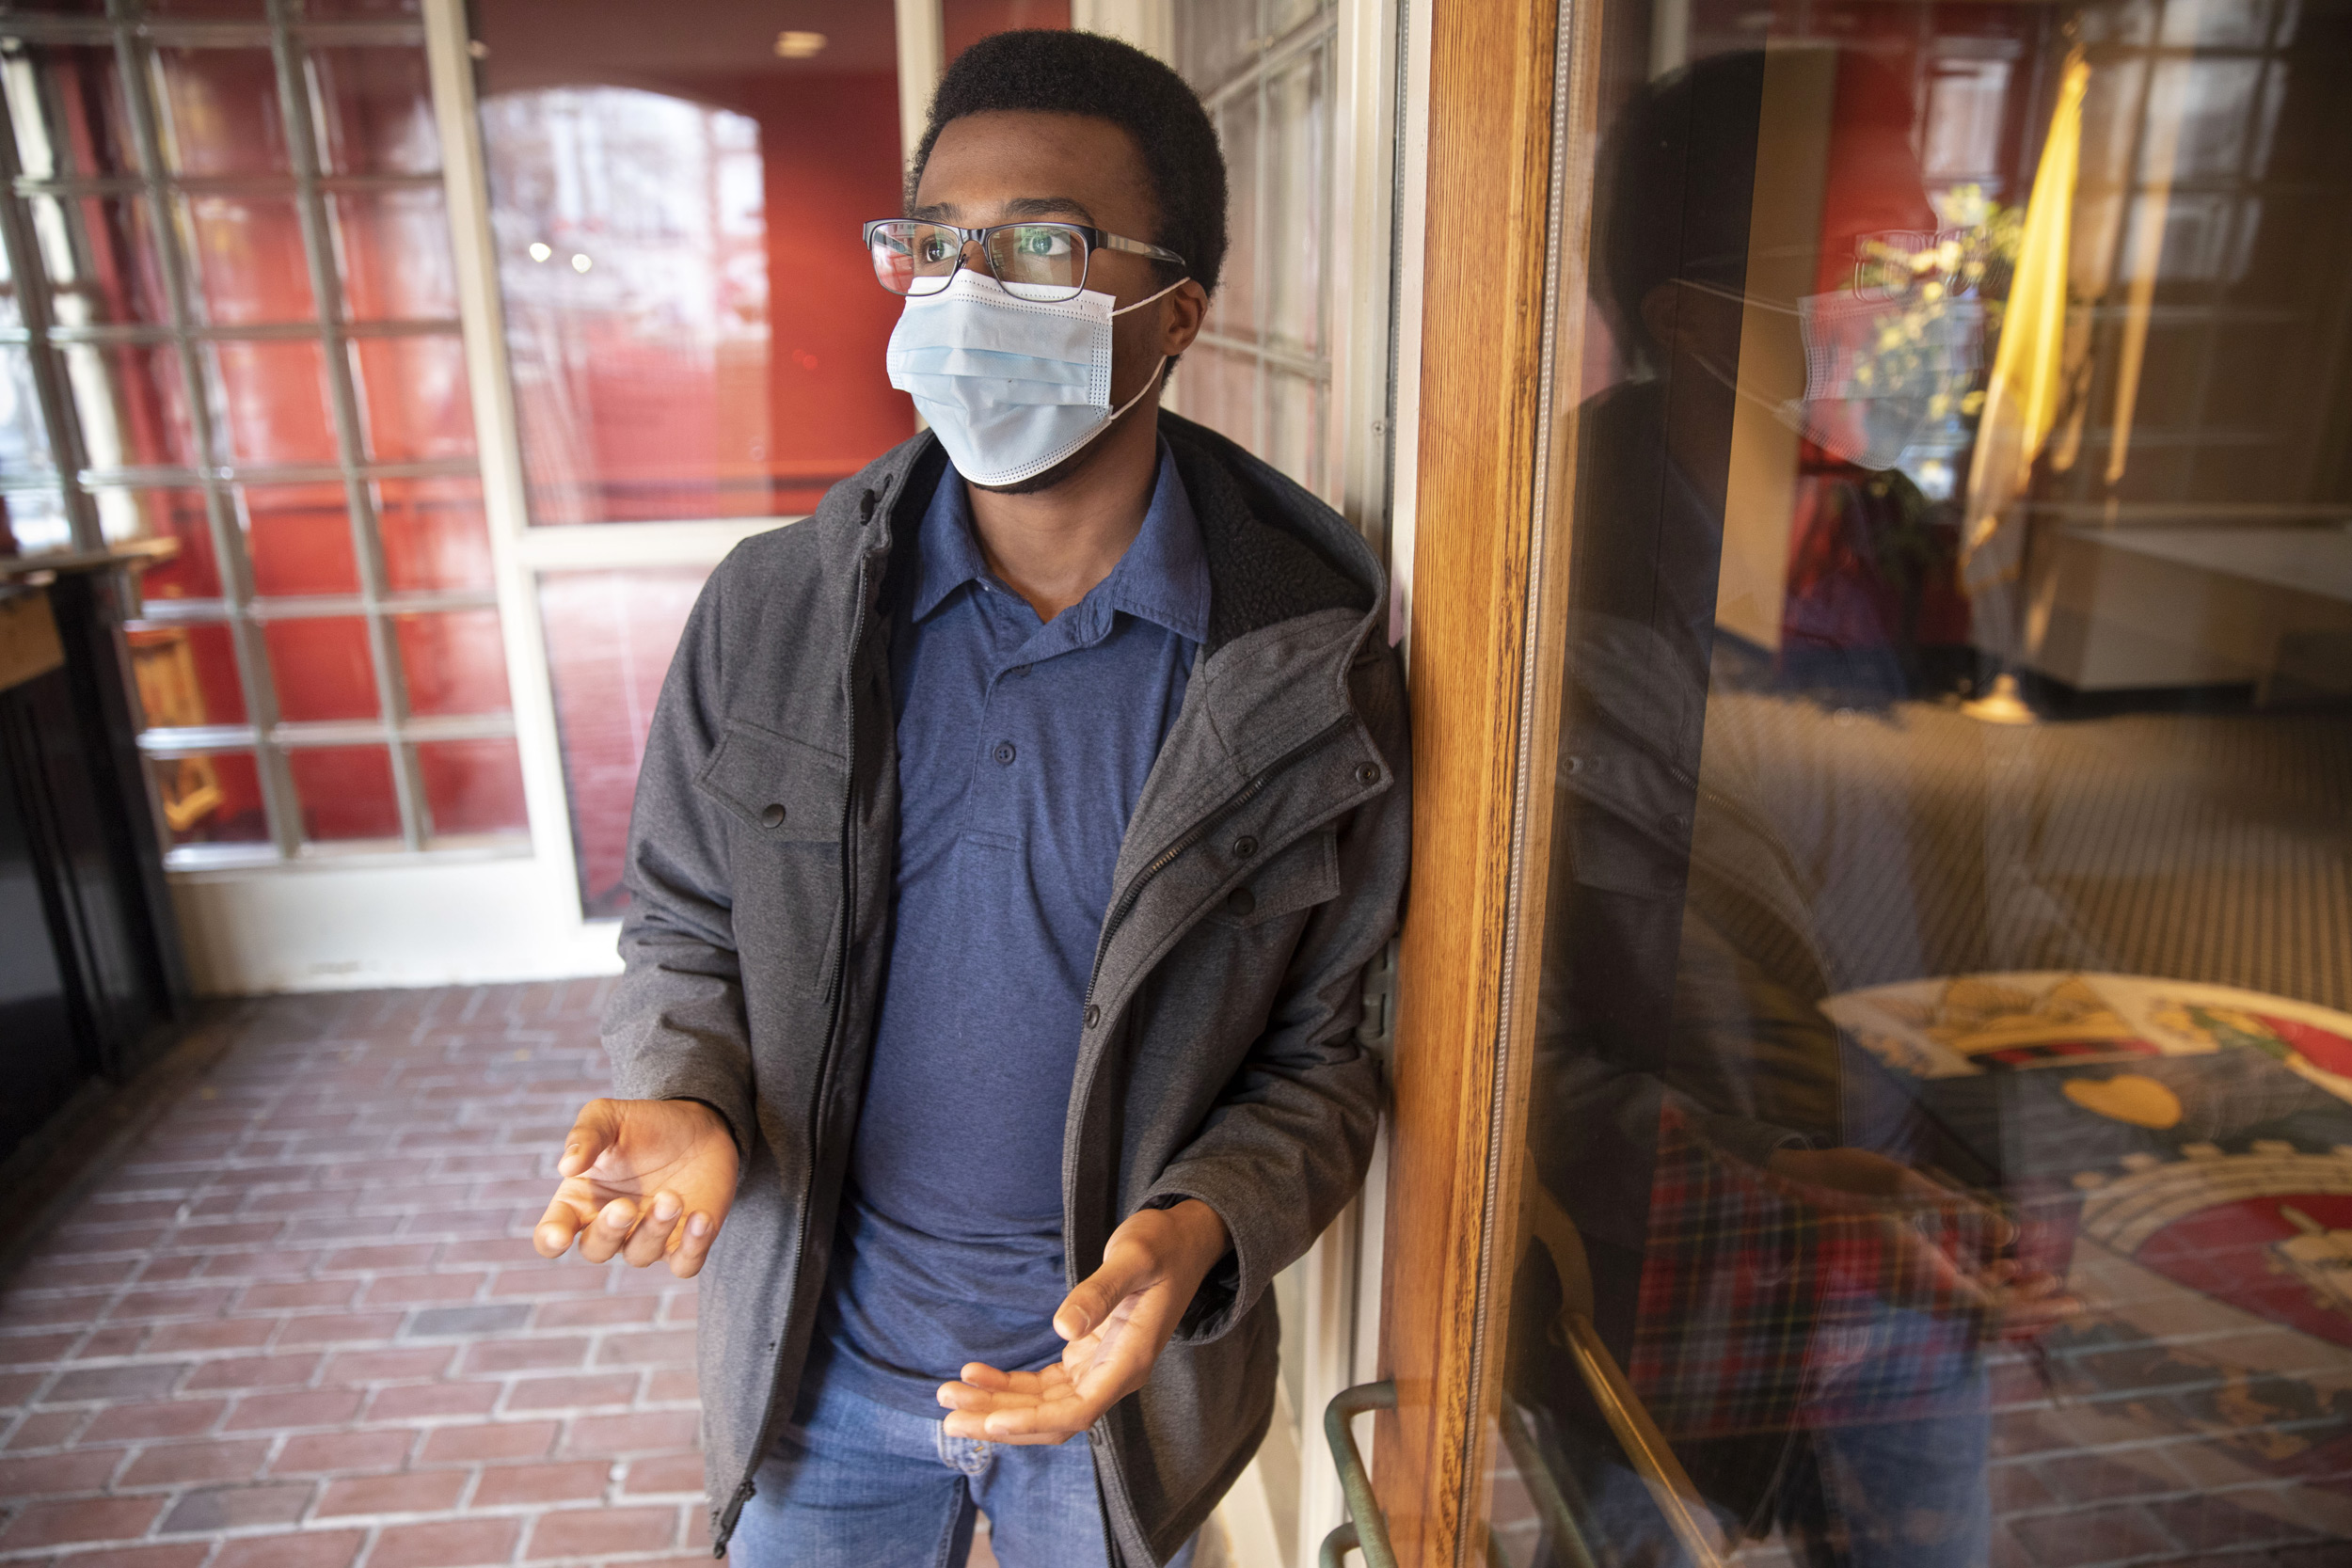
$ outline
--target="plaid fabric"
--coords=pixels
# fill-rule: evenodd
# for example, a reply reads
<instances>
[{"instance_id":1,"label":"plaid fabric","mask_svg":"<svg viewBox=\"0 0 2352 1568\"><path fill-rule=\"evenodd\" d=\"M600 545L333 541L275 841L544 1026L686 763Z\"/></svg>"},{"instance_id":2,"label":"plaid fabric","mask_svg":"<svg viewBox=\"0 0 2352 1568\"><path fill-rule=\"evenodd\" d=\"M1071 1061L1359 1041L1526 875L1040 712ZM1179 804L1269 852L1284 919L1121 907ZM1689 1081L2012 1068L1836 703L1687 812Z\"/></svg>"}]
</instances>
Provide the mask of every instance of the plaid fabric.
<instances>
[{"instance_id":1,"label":"plaid fabric","mask_svg":"<svg viewBox=\"0 0 2352 1568\"><path fill-rule=\"evenodd\" d=\"M1702 1142L1670 1102L1661 1117L1629 1379L1662 1432L1677 1440L1924 1416L1974 1373L1990 1324L1978 1281L1998 1249L2001 1222L1983 1210L1908 1211L1786 1181Z\"/></svg>"}]
</instances>

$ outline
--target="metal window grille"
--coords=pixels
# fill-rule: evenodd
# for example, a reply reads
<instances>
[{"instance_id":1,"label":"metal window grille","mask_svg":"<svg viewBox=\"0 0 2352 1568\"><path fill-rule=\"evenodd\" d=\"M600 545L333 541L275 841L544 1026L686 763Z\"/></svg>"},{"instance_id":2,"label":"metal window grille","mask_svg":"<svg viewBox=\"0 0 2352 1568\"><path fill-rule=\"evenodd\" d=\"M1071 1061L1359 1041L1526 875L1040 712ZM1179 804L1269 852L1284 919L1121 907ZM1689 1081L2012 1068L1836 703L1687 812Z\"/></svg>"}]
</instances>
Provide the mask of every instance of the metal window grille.
<instances>
[{"instance_id":1,"label":"metal window grille","mask_svg":"<svg viewBox=\"0 0 2352 1568\"><path fill-rule=\"evenodd\" d=\"M151 759L250 752L268 826L265 844L184 844L170 852L174 868L294 860L330 847L307 841L291 757L306 747L383 747L397 803L399 838L332 847L404 852L515 845L505 834L466 841L435 830L420 771L419 743L512 738L511 712L445 717L411 713L394 618L422 611L497 609L494 589L398 593L388 580L375 485L385 480L479 478L476 458L372 461L351 345L378 339L459 335L457 320L350 321L336 257L338 196L443 187L440 172L337 173L326 170L322 121L330 108L318 51L351 46L424 51L421 22L307 16L301 0L266 0L250 21L183 21L149 13L139 0L108 0L103 16L0 16L0 75L11 111L0 119L0 234L14 293L16 321L0 320L0 345L22 344L51 460L34 452L0 471L0 490L24 513L60 508L74 549L92 549L137 531L132 509L107 501L166 488L202 495L220 596L148 600L144 625L225 626L232 641L246 721L145 730L138 743ZM158 52L237 47L268 49L289 168L270 175L200 176L179 172L165 156L172 130ZM204 322L185 200L209 195L285 197L295 206L313 308L310 320L255 326ZM230 452L204 357L204 345L289 341L318 344L337 456L332 464L255 465ZM195 461L185 466L118 467L89 431L62 355L154 345L174 349ZM357 593L280 596L259 595L237 506L246 485L340 483L351 530ZM363 619L373 673L376 718L295 721L283 719L265 630L274 624L332 615ZM159 288L158 320L130 324L90 323L51 260L87 254L86 198L111 198L135 208L138 260ZM63 123L41 52L66 45L106 55L127 144L120 173L66 167L54 147L24 145Z\"/></svg>"},{"instance_id":2,"label":"metal window grille","mask_svg":"<svg viewBox=\"0 0 2352 1568\"><path fill-rule=\"evenodd\" d=\"M2290 0L2261 0L2209 16L2181 0L2152 7L2143 37L2115 26L2086 40L2095 77L2115 81L2131 127L2128 152L2117 159L2087 145L2076 211L2115 213L2113 281L2107 296L2086 309L2101 373L2092 386L2082 457L2055 487L2065 499L2294 504L2320 496L2339 457L2330 439L2325 390L2340 381L2345 341L2344 311L2315 269L2284 289L2259 248L2329 196L2342 178L2272 165L2295 54L2310 51L2303 8ZM2274 352L2283 379L2308 391L2290 414L2245 395L2256 363ZM2147 351L2134 399L2121 395L2135 319ZM2147 298L2132 299L2129 280L2154 274Z\"/></svg>"},{"instance_id":3,"label":"metal window grille","mask_svg":"<svg viewBox=\"0 0 2352 1568\"><path fill-rule=\"evenodd\" d=\"M1201 372L1183 392L1184 404L1327 499L1337 488L1337 455L1325 450L1333 377L1331 276L1334 200L1331 145L1337 132L1334 55L1339 18L1336 0L1228 0L1227 4L1179 7L1177 16L1177 59L1215 122L1228 159L1232 235L1220 296L1196 348Z\"/></svg>"}]
</instances>

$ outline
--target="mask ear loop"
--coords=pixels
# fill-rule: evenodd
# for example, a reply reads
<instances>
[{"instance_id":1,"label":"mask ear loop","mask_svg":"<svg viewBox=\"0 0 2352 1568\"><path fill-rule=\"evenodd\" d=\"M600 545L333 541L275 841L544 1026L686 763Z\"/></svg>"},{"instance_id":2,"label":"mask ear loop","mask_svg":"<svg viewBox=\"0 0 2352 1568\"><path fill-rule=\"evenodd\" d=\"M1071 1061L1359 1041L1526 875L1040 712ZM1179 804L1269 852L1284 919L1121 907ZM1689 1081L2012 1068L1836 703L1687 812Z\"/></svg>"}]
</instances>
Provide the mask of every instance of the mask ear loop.
<instances>
[{"instance_id":1,"label":"mask ear loop","mask_svg":"<svg viewBox=\"0 0 2352 1568\"><path fill-rule=\"evenodd\" d=\"M1154 368L1135 395L1114 411L1104 422L1104 428L1118 420L1133 407L1156 385L1169 356L1163 353ZM1181 278L1152 295L1109 313L1114 318L1152 304L1171 293L1188 279Z\"/></svg>"},{"instance_id":2,"label":"mask ear loop","mask_svg":"<svg viewBox=\"0 0 2352 1568\"><path fill-rule=\"evenodd\" d=\"M1115 309L1109 313L1114 318L1152 304L1164 297L1190 279L1181 277L1178 280L1153 294L1132 305Z\"/></svg>"}]
</instances>

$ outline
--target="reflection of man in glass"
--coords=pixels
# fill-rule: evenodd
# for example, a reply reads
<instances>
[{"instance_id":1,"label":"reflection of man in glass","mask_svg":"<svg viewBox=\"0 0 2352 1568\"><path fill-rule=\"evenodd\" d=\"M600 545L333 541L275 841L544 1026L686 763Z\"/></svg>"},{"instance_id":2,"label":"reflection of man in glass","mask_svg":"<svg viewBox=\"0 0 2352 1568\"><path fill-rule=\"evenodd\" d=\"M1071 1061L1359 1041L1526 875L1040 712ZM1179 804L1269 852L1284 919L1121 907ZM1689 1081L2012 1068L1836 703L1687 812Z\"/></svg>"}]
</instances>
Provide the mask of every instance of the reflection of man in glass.
<instances>
[{"instance_id":1,"label":"reflection of man in glass","mask_svg":"<svg viewBox=\"0 0 2352 1568\"><path fill-rule=\"evenodd\" d=\"M2015 1227L1923 1170L1968 1167L1908 1105L1875 1091L1815 1005L1835 988L1815 915L1826 883L1860 865L1898 889L1909 847L1901 811L1818 779L1815 798L1783 800L1719 758L1740 737L1708 733L1719 668L1718 590L1736 431L1746 420L1796 420L1865 449L1887 421L1758 394L1742 366L1796 356L1809 268L1780 296L1752 272L1791 273L1771 250L1777 214L1756 211L1759 133L1778 91L1763 55L1713 57L1644 89L1612 125L1603 150L1593 277L1612 328L1639 373L1581 408L1553 871L1530 1137L1537 1217L1515 1293L1512 1386L1541 1464L1557 1472L1595 1554L1671 1562L1677 1548L1657 1501L1661 1484L1736 1534L1783 1530L1818 1563L1966 1567L1986 1555L1984 1347L2059 1308L2055 1285L2000 1256ZM1909 94L1851 56L1838 66L1839 114L1828 154L1825 253L1866 232L1933 228L1910 151ZM1682 1474L1660 1476L1607 1421L1571 1323L1584 1317L1671 1447ZM1898 898L1878 918L1916 920Z\"/></svg>"},{"instance_id":2,"label":"reflection of man in glass","mask_svg":"<svg viewBox=\"0 0 2352 1568\"><path fill-rule=\"evenodd\" d=\"M1006 1560L1073 1565L1175 1562L1265 1432L1276 1392L1272 1275L1304 1252L1361 1180L1376 1117L1377 1069L1355 1041L1362 970L1391 930L1407 851L1402 681L1384 639L1378 564L1341 517L1231 442L1157 410L1164 368L1196 340L1225 248L1225 172L1210 120L1180 77L1135 49L1083 33L1007 32L972 47L943 79L901 214L865 226L878 282L905 300L888 364L930 427L831 492L814 516L740 546L710 578L664 688L637 791L620 979L605 1029L627 1100L594 1102L569 1136L539 1247L701 1274L701 1385L716 1542L754 1568L962 1563L983 1509Z\"/></svg>"}]
</instances>

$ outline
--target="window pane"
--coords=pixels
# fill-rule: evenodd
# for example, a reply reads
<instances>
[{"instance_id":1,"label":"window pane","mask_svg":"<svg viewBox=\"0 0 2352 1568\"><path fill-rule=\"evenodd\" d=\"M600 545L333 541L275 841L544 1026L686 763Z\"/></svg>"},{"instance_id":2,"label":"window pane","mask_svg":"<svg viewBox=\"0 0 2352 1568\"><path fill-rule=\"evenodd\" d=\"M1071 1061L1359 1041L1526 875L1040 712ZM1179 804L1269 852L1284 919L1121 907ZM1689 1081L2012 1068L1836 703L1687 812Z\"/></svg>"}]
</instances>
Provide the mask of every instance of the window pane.
<instances>
[{"instance_id":1,"label":"window pane","mask_svg":"<svg viewBox=\"0 0 2352 1568\"><path fill-rule=\"evenodd\" d=\"M439 168L439 149L432 112L426 57L421 47L313 48L309 54L315 101L321 105L322 165L331 172L341 174L433 174Z\"/></svg>"},{"instance_id":2,"label":"window pane","mask_svg":"<svg viewBox=\"0 0 2352 1568\"><path fill-rule=\"evenodd\" d=\"M158 135L167 166L173 172L191 177L288 173L291 166L273 57L266 48L165 48L155 49L152 58L160 86Z\"/></svg>"},{"instance_id":3,"label":"window pane","mask_svg":"<svg viewBox=\"0 0 2352 1568\"><path fill-rule=\"evenodd\" d=\"M0 326L13 330L23 326L23 302L20 298L5 255L0 253Z\"/></svg>"},{"instance_id":4,"label":"window pane","mask_svg":"<svg viewBox=\"0 0 2352 1568\"><path fill-rule=\"evenodd\" d=\"M1518 1231L1499 1253L1494 1521L1516 1564L1566 1558L1565 1524L1606 1521L1594 1545L1639 1561L1679 1557L1678 1533L1595 1402L1610 1382L1645 1413L1690 1477L1696 1522L1761 1561L2062 1564L2346 1560L2342 1441L2352 1333L2341 1263L2352 1228L2352 381L2342 361L2352 274L2318 261L2352 245L2352 58L2343 14L2279 0L1981 8L1845 1L1752 16L1606 0L1593 34L1649 42L1589 57L1599 135L1566 149L1565 232L1592 224L1554 274L1571 329L1589 296L1613 352L1566 351L1553 391L1567 474L1540 526L1533 689L1559 692L1536 716L1526 843L1549 846L1518 898L1533 919L1529 1048L1500 1077L1528 1084Z\"/></svg>"},{"instance_id":5,"label":"window pane","mask_svg":"<svg viewBox=\"0 0 2352 1568\"><path fill-rule=\"evenodd\" d=\"M212 372L217 440L223 461L236 465L335 464L339 451L326 377L323 347L313 340L204 343L202 349Z\"/></svg>"},{"instance_id":6,"label":"window pane","mask_svg":"<svg viewBox=\"0 0 2352 1568\"><path fill-rule=\"evenodd\" d=\"M457 312L452 245L441 191L421 188L336 194L329 198L346 319L358 321L454 319Z\"/></svg>"},{"instance_id":7,"label":"window pane","mask_svg":"<svg viewBox=\"0 0 2352 1568\"><path fill-rule=\"evenodd\" d=\"M412 714L423 716L466 715L505 712L510 705L499 614L491 610L398 615L393 624L406 678L407 707Z\"/></svg>"},{"instance_id":8,"label":"window pane","mask_svg":"<svg viewBox=\"0 0 2352 1568\"><path fill-rule=\"evenodd\" d=\"M170 562L145 570L139 577L140 594L147 599L217 598L224 594L213 545L205 493L190 489L145 490L99 489L92 494L103 534L109 541L137 538L171 538L179 541L180 551Z\"/></svg>"},{"instance_id":9,"label":"window pane","mask_svg":"<svg viewBox=\"0 0 2352 1568\"><path fill-rule=\"evenodd\" d=\"M62 495L56 490L18 489L0 493L0 554L35 554L72 547L72 538Z\"/></svg>"},{"instance_id":10,"label":"window pane","mask_svg":"<svg viewBox=\"0 0 2352 1568\"><path fill-rule=\"evenodd\" d=\"M1328 140L1330 134L1327 52L1318 47L1269 83L1266 97L1268 145L1266 219L1269 227L1265 241L1271 251L1264 332L1289 352L1314 355L1324 351L1321 319L1325 302L1323 261L1330 188Z\"/></svg>"},{"instance_id":11,"label":"window pane","mask_svg":"<svg viewBox=\"0 0 2352 1568\"><path fill-rule=\"evenodd\" d=\"M370 456L379 462L472 456L476 447L463 341L453 336L356 339L351 345Z\"/></svg>"},{"instance_id":12,"label":"window pane","mask_svg":"<svg viewBox=\"0 0 2352 1568\"><path fill-rule=\"evenodd\" d=\"M517 745L511 739L422 742L415 748L434 834L452 835L527 832L528 822Z\"/></svg>"},{"instance_id":13,"label":"window pane","mask_svg":"<svg viewBox=\"0 0 2352 1568\"><path fill-rule=\"evenodd\" d=\"M230 628L223 624L135 626L127 635L135 689L146 727L189 727L246 722L246 714Z\"/></svg>"},{"instance_id":14,"label":"window pane","mask_svg":"<svg viewBox=\"0 0 2352 1568\"><path fill-rule=\"evenodd\" d=\"M148 765L166 822L171 845L221 844L267 844L271 840L263 807L257 765L251 752L234 752L148 758Z\"/></svg>"},{"instance_id":15,"label":"window pane","mask_svg":"<svg viewBox=\"0 0 2352 1568\"><path fill-rule=\"evenodd\" d=\"M540 576L538 591L584 911L592 918L617 915L628 901L620 882L629 812L654 704L678 638L707 572L698 567L644 570L550 573Z\"/></svg>"},{"instance_id":16,"label":"window pane","mask_svg":"<svg viewBox=\"0 0 2352 1568\"><path fill-rule=\"evenodd\" d=\"M18 159L24 174L37 181L70 176L100 176L135 172L136 166L114 50L106 45L59 44L25 41L19 45L29 69L0 73L6 84L8 110L18 145Z\"/></svg>"},{"instance_id":17,"label":"window pane","mask_svg":"<svg viewBox=\"0 0 2352 1568\"><path fill-rule=\"evenodd\" d=\"M38 196L28 198L27 209L51 294L53 317L58 325L158 324L169 321L168 302L155 261L155 233L150 203L143 198L67 198Z\"/></svg>"},{"instance_id":18,"label":"window pane","mask_svg":"<svg viewBox=\"0 0 2352 1568\"><path fill-rule=\"evenodd\" d=\"M1255 404L1257 383L1255 361L1249 356L1198 344L1186 353L1177 373L1178 395L1184 415L1214 428L1247 447L1256 441Z\"/></svg>"},{"instance_id":19,"label":"window pane","mask_svg":"<svg viewBox=\"0 0 2352 1568\"><path fill-rule=\"evenodd\" d=\"M0 344L0 473L13 480L56 477L56 463L32 375L30 350L19 344Z\"/></svg>"},{"instance_id":20,"label":"window pane","mask_svg":"<svg viewBox=\"0 0 2352 1568\"><path fill-rule=\"evenodd\" d=\"M479 481L474 479L383 480L375 483L378 528L384 557L387 585L393 593L486 587L493 581L490 544Z\"/></svg>"},{"instance_id":21,"label":"window pane","mask_svg":"<svg viewBox=\"0 0 2352 1568\"><path fill-rule=\"evenodd\" d=\"M297 748L286 753L301 814L302 836L307 843L400 839L402 832L389 753L383 746Z\"/></svg>"},{"instance_id":22,"label":"window pane","mask_svg":"<svg viewBox=\"0 0 2352 1568\"><path fill-rule=\"evenodd\" d=\"M1330 10L1334 0L1263 0L1265 22L1263 36L1268 43L1279 40L1319 12Z\"/></svg>"},{"instance_id":23,"label":"window pane","mask_svg":"<svg viewBox=\"0 0 2352 1568\"><path fill-rule=\"evenodd\" d=\"M303 484L238 487L236 502L251 568L254 594L263 596L353 594L360 590L345 490L339 483L325 482Z\"/></svg>"},{"instance_id":24,"label":"window pane","mask_svg":"<svg viewBox=\"0 0 2352 1568\"><path fill-rule=\"evenodd\" d=\"M294 200L275 198L203 195L185 198L193 269L191 306L199 318L214 326L314 321L316 316L303 236Z\"/></svg>"},{"instance_id":25,"label":"window pane","mask_svg":"<svg viewBox=\"0 0 2352 1568\"><path fill-rule=\"evenodd\" d=\"M778 58L773 25L745 14L722 28L740 80L723 96L708 92L702 59L721 40L647 24L634 0L596 0L572 8L580 25L564 37L493 7L481 13L486 58L480 113L531 521L547 524L759 515L807 511L827 486L914 432L911 404L889 387L882 358L900 304L878 287L855 236L863 220L898 212L900 201L894 31L888 8L836 8L825 13L825 48L808 58Z\"/></svg>"},{"instance_id":26,"label":"window pane","mask_svg":"<svg viewBox=\"0 0 2352 1568\"><path fill-rule=\"evenodd\" d=\"M1267 403L1263 455L1267 461L1311 490L1322 491L1325 482L1323 456L1324 418L1322 389L1318 382L1288 371L1271 370L1264 372L1264 391Z\"/></svg>"},{"instance_id":27,"label":"window pane","mask_svg":"<svg viewBox=\"0 0 2352 1568\"><path fill-rule=\"evenodd\" d=\"M95 468L151 466L194 467L200 462L188 408L185 371L179 348L159 345L103 346L70 343L58 349L88 461Z\"/></svg>"},{"instance_id":28,"label":"window pane","mask_svg":"<svg viewBox=\"0 0 2352 1568\"><path fill-rule=\"evenodd\" d=\"M1225 83L1251 57L1251 46L1261 34L1257 13L1260 0L1190 0L1173 8L1176 64L1179 71L1198 91L1207 94Z\"/></svg>"},{"instance_id":29,"label":"window pane","mask_svg":"<svg viewBox=\"0 0 2352 1568\"><path fill-rule=\"evenodd\" d=\"M365 619L353 616L270 620L262 625L281 719L292 721L373 719L380 711Z\"/></svg>"},{"instance_id":30,"label":"window pane","mask_svg":"<svg viewBox=\"0 0 2352 1568\"><path fill-rule=\"evenodd\" d=\"M1230 195L1228 219L1229 241L1216 294L1207 320L1207 329L1232 338L1253 341L1261 332L1258 283L1260 152L1261 140L1258 93L1247 90L1229 100L1217 117L1217 127L1229 167Z\"/></svg>"}]
</instances>

